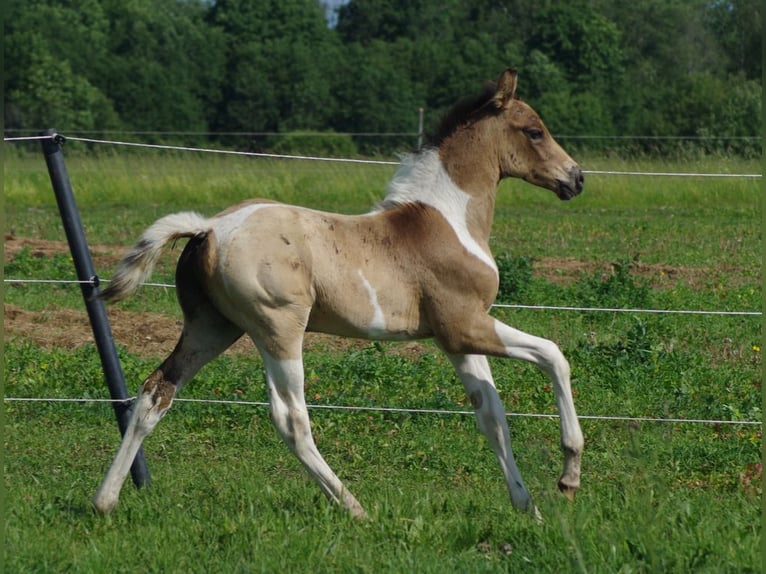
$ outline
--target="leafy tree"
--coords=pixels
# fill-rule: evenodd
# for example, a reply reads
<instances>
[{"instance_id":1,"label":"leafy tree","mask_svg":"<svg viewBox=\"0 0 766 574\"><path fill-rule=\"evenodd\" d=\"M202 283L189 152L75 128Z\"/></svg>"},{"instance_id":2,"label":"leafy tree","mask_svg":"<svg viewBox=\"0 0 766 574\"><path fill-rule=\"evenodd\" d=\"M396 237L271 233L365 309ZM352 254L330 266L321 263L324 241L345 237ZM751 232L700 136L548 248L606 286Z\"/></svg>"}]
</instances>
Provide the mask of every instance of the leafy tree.
<instances>
[{"instance_id":1,"label":"leafy tree","mask_svg":"<svg viewBox=\"0 0 766 574\"><path fill-rule=\"evenodd\" d=\"M40 130L54 127L60 130L89 130L106 129L118 125L118 118L109 100L84 77L75 73L68 61L57 61L44 46L45 42L38 33L24 35L26 60L29 64L26 74L18 78L6 94L6 128Z\"/></svg>"},{"instance_id":2,"label":"leafy tree","mask_svg":"<svg viewBox=\"0 0 766 574\"><path fill-rule=\"evenodd\" d=\"M619 76L621 72L622 54L620 43L620 32L615 24L607 18L593 10L590 3L585 0L575 0L565 3L544 3L538 11L539 22L545 23L537 26L530 36L530 44L553 60L560 66L568 81L581 91L595 88L602 89L612 83L612 78Z\"/></svg>"},{"instance_id":3,"label":"leafy tree","mask_svg":"<svg viewBox=\"0 0 766 574\"><path fill-rule=\"evenodd\" d=\"M102 84L109 90L119 114L133 129L150 131L161 130L207 131L206 102L217 99L217 90L208 87L220 83L222 64L222 42L216 30L207 27L201 3L170 0L100 0L110 24L108 33L110 56L100 75Z\"/></svg>"},{"instance_id":4,"label":"leafy tree","mask_svg":"<svg viewBox=\"0 0 766 574\"><path fill-rule=\"evenodd\" d=\"M759 0L577 0L564 3L547 0L349 0L338 9L336 27L327 26L324 4L315 0L8 0L4 25L4 110L6 128L81 130L206 131L285 132L294 131L415 132L418 107L426 109L426 126L432 126L456 98L476 91L483 80L494 79L505 66L517 66L521 72L520 95L532 103L555 134L630 134L696 136L757 136L762 112L762 6ZM398 140L356 139L364 153L388 152L414 145L413 136ZM758 153L759 143L740 146L705 140L706 149ZM277 145L278 139L266 139L256 145ZM220 140L242 147L242 139Z\"/></svg>"},{"instance_id":5,"label":"leafy tree","mask_svg":"<svg viewBox=\"0 0 766 574\"><path fill-rule=\"evenodd\" d=\"M623 58L622 88L615 92L612 115L618 131L629 134L691 136L706 135L758 135L754 117L761 117L745 94L754 92L742 80L726 73L726 68L740 72L729 53L739 46L759 44L753 52L760 66L760 45L762 33L760 14L755 2L706 0L638 0L628 3L617 0L597 0L596 9L615 23L621 32ZM727 121L721 123L719 114L725 109ZM729 104L735 100L739 102L736 109ZM750 38L742 43L739 38Z\"/></svg>"},{"instance_id":6,"label":"leafy tree","mask_svg":"<svg viewBox=\"0 0 766 574\"><path fill-rule=\"evenodd\" d=\"M392 118L390 123L412 132L417 107L427 109L426 126L433 126L443 112L460 97L478 91L481 81L495 79L501 70L520 59L518 44L509 35L506 24L508 15L491 0L455 0L444 2L386 0L352 1L340 8L337 30L354 65L354 74L370 78L390 77L383 83L373 81L376 98L389 94L396 99L388 107L394 108L380 115ZM371 102L368 110L385 107ZM368 125L371 118L359 118ZM388 51L394 59L384 56Z\"/></svg>"},{"instance_id":7,"label":"leafy tree","mask_svg":"<svg viewBox=\"0 0 766 574\"><path fill-rule=\"evenodd\" d=\"M84 0L76 6L68 2L14 0L8 3L4 27L5 58L4 97L5 128L38 130L54 127L61 129L109 129L119 123L108 95L91 80L91 73L107 56L106 30L107 22L97 0Z\"/></svg>"},{"instance_id":8,"label":"leafy tree","mask_svg":"<svg viewBox=\"0 0 766 574\"><path fill-rule=\"evenodd\" d=\"M216 128L228 131L236 130L262 132L296 129L325 129L335 109L331 89L335 66L339 56L339 46L333 32L327 27L322 7L318 2L309 0L221 0L212 7L209 18L211 24L221 29L226 38L226 72L223 83L223 98L217 111Z\"/></svg>"},{"instance_id":9,"label":"leafy tree","mask_svg":"<svg viewBox=\"0 0 766 574\"><path fill-rule=\"evenodd\" d=\"M671 126L678 135L711 138L700 141L703 150L733 152L750 155L756 155L757 151L750 142L737 140L717 140L715 136L756 137L762 123L762 88L755 82L739 77L728 78L707 73L686 76L678 84L676 96L666 108L666 124Z\"/></svg>"},{"instance_id":10,"label":"leafy tree","mask_svg":"<svg viewBox=\"0 0 766 574\"><path fill-rule=\"evenodd\" d=\"M353 0L339 7L338 16L337 31L344 43L360 43L368 46L373 40L393 42L401 38L414 40L420 37L434 37L449 38L452 31L451 17L460 2L455 0L444 2L434 2L426 0L413 0L406 2L399 0Z\"/></svg>"},{"instance_id":11,"label":"leafy tree","mask_svg":"<svg viewBox=\"0 0 766 574\"><path fill-rule=\"evenodd\" d=\"M376 39L365 46L358 44L348 45L345 56L338 71L334 89L337 106L332 125L337 131L350 132L417 132L417 108L423 105L422 95L418 91L416 85L411 82L402 63L407 61L411 55L412 43L403 39L393 45ZM356 142L361 151L368 154L389 151L393 145L415 147L415 140L411 137L397 140L384 141L361 138Z\"/></svg>"},{"instance_id":12,"label":"leafy tree","mask_svg":"<svg viewBox=\"0 0 766 574\"><path fill-rule=\"evenodd\" d=\"M717 40L727 59L727 71L736 74L743 74L748 80L761 80L762 76L763 51L763 2L759 0L733 0L727 1L719 0L710 2L707 7L706 20L710 30Z\"/></svg>"}]
</instances>

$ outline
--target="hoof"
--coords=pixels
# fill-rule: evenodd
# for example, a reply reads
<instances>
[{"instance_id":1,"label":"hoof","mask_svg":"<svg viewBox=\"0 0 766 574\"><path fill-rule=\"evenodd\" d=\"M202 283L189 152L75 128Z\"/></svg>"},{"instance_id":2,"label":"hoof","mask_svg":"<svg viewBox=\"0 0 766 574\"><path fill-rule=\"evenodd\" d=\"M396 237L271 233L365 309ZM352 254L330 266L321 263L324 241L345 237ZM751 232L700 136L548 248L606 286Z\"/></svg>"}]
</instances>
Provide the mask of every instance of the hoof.
<instances>
[{"instance_id":1,"label":"hoof","mask_svg":"<svg viewBox=\"0 0 766 574\"><path fill-rule=\"evenodd\" d=\"M578 489L577 488L566 485L559 481L558 487L561 492L570 502L574 502L576 493Z\"/></svg>"},{"instance_id":2,"label":"hoof","mask_svg":"<svg viewBox=\"0 0 766 574\"><path fill-rule=\"evenodd\" d=\"M342 503L342 504L352 517L354 519L358 520L363 521L369 518L365 510L361 505L354 497L349 494L348 493Z\"/></svg>"},{"instance_id":3,"label":"hoof","mask_svg":"<svg viewBox=\"0 0 766 574\"><path fill-rule=\"evenodd\" d=\"M350 509L350 513L353 519L359 521L365 521L369 519L369 516L363 508L359 507L354 509Z\"/></svg>"},{"instance_id":4,"label":"hoof","mask_svg":"<svg viewBox=\"0 0 766 574\"><path fill-rule=\"evenodd\" d=\"M104 515L110 515L116 505L117 504L108 504L103 502L99 502L95 497L92 501L92 505L94 510L97 514Z\"/></svg>"}]
</instances>

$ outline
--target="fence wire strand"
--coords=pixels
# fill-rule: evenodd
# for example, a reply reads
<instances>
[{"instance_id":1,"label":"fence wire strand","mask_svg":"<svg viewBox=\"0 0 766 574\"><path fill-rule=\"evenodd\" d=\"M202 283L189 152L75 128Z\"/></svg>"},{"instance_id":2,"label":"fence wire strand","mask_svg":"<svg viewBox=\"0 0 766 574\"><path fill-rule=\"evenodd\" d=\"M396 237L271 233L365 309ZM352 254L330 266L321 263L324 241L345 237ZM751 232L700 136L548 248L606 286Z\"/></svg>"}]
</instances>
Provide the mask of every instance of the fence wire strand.
<instances>
[{"instance_id":1,"label":"fence wire strand","mask_svg":"<svg viewBox=\"0 0 766 574\"><path fill-rule=\"evenodd\" d=\"M160 136L229 136L254 137L382 137L410 137L414 138L422 134L418 132L334 132L298 131L284 132L262 131L195 131L131 130L85 130L77 130L81 134L151 135ZM694 136L652 135L604 135L552 134L555 139L605 140L673 141L760 141L762 136L736 136L698 135ZM8 133L20 133L25 132L40 133L43 129L18 129L10 128L5 130ZM12 140L17 138L10 137L5 140Z\"/></svg>"},{"instance_id":2,"label":"fence wire strand","mask_svg":"<svg viewBox=\"0 0 766 574\"><path fill-rule=\"evenodd\" d=\"M612 415L578 415L578 419L585 420L642 423L706 424L713 425L728 425L761 426L763 421L741 420L637 417ZM307 404L307 408L315 410L329 410L402 414L449 415L474 415L474 411L462 410L417 408L340 405ZM94 398L68 398L8 397L4 398L4 402L37 402L60 403L120 403L125 404L133 402L137 397L132 397L121 400ZM253 407L269 407L269 402L236 400L176 398L173 403L201 404ZM528 413L506 412L506 417L513 418L558 419L560 415L553 413Z\"/></svg>"},{"instance_id":3,"label":"fence wire strand","mask_svg":"<svg viewBox=\"0 0 766 574\"><path fill-rule=\"evenodd\" d=\"M375 160L354 158L334 158L330 157L250 152L183 146L176 146L160 144L152 144L72 136L64 136L60 134L27 136L3 138L7 142L38 140L53 138L95 144L124 146L175 151L181 151L276 159L313 161L398 166L398 161ZM607 170L583 170L584 174L601 175L664 177L701 177L724 178L762 178L762 174L689 173L658 172L619 171ZM559 136L569 138L587 138L599 136Z\"/></svg>"},{"instance_id":4,"label":"fence wire strand","mask_svg":"<svg viewBox=\"0 0 766 574\"><path fill-rule=\"evenodd\" d=\"M758 311L726 310L699 310L665 309L617 308L583 307L573 306L551 305L531 305L499 303L495 303L490 307L505 309L550 311L579 312L616 313L647 314L707 315L718 316L762 316L762 312ZM54 279L11 279L2 280L8 284L82 284L93 285L93 281ZM175 284L157 283L148 283L139 284L144 287L151 287L175 289ZM99 282L108 283L109 279L99 279Z\"/></svg>"}]
</instances>

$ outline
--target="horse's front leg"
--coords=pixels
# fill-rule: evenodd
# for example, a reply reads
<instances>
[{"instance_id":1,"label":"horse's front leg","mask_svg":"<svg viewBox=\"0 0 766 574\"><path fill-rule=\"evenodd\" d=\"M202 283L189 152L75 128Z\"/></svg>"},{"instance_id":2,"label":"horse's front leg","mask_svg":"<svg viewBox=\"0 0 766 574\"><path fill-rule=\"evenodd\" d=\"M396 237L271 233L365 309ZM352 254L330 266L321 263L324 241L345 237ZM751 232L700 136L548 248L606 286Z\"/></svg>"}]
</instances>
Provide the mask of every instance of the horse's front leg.
<instances>
[{"instance_id":1,"label":"horse's front leg","mask_svg":"<svg viewBox=\"0 0 766 574\"><path fill-rule=\"evenodd\" d=\"M556 403L560 418L561 447L564 455L563 471L557 486L566 497L572 500L580 486L580 461L584 445L584 440L577 417L572 396L570 380L570 368L568 362L556 344L549 340L525 333L493 319L494 330L503 348L499 355L525 360L538 366L549 378L552 384Z\"/></svg>"},{"instance_id":2,"label":"horse's front leg","mask_svg":"<svg viewBox=\"0 0 766 574\"><path fill-rule=\"evenodd\" d=\"M488 365L480 364L476 358L467 359L464 355L488 355L525 360L538 366L551 380L560 419L561 446L564 456L563 472L558 482L559 489L572 501L580 485L580 463L584 441L575 410L571 392L569 363L554 342L516 330L487 315L482 314L469 321L464 320L451 323L461 327L445 332L438 339L439 344L449 354L467 388L484 388L487 397L493 394L487 390L491 383ZM470 381L474 379L488 381L483 385Z\"/></svg>"},{"instance_id":3,"label":"horse's front leg","mask_svg":"<svg viewBox=\"0 0 766 574\"><path fill-rule=\"evenodd\" d=\"M487 438L499 462L507 484L513 506L518 509L531 512L539 519L540 515L533 503L529 491L525 485L515 461L511 446L510 434L504 408L493 381L487 357L481 355L448 355L464 386L465 390L476 413L478 428Z\"/></svg>"}]
</instances>

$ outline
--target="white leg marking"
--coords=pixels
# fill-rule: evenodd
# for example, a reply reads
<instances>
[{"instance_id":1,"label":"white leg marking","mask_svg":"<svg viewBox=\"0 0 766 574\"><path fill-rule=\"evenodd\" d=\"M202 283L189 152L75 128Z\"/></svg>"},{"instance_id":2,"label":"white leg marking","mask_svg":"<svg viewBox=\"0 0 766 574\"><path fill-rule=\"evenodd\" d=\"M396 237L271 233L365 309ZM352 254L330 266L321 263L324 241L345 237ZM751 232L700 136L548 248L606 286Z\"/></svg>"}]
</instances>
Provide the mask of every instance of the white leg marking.
<instances>
[{"instance_id":1,"label":"white leg marking","mask_svg":"<svg viewBox=\"0 0 766 574\"><path fill-rule=\"evenodd\" d=\"M368 295L371 304L373 308L373 316L368 326L369 335L373 337L377 337L385 335L387 332L385 317L382 309L378 301L377 294L375 290L363 274L360 269L358 273L362 281L362 283Z\"/></svg>"},{"instance_id":2,"label":"white leg marking","mask_svg":"<svg viewBox=\"0 0 766 574\"><path fill-rule=\"evenodd\" d=\"M551 379L560 420L561 446L564 453L564 468L558 487L571 499L580 484L580 458L584 445L584 440L577 417L571 391L569 363L554 342L542 338L533 336L508 326L499 321L495 321L495 331L505 347L507 357L525 360L538 366Z\"/></svg>"},{"instance_id":3,"label":"white leg marking","mask_svg":"<svg viewBox=\"0 0 766 574\"><path fill-rule=\"evenodd\" d=\"M116 506L121 489L129 472L136 455L144 439L161 419L170 407L172 401L165 401L160 397L156 397L158 387L154 386L153 390L147 393L143 392L143 385L137 399L126 431L113 462L93 500L96 509L101 512L108 513Z\"/></svg>"},{"instance_id":4,"label":"white leg marking","mask_svg":"<svg viewBox=\"0 0 766 574\"><path fill-rule=\"evenodd\" d=\"M323 491L330 499L346 508L354 517L365 517L365 511L357 500L344 486L320 454L312 437L309 418L304 395L304 379L303 364L301 360L277 360L261 349L265 367L270 397L270 406L272 419L280 434Z\"/></svg>"},{"instance_id":5,"label":"white leg marking","mask_svg":"<svg viewBox=\"0 0 766 574\"><path fill-rule=\"evenodd\" d=\"M540 520L540 515L532 501L530 493L525 485L515 461L511 445L510 434L504 408L496 389L487 358L482 355L448 355L462 382L475 411L479 430L486 436L499 461L510 495L513 507L531 512Z\"/></svg>"}]
</instances>

